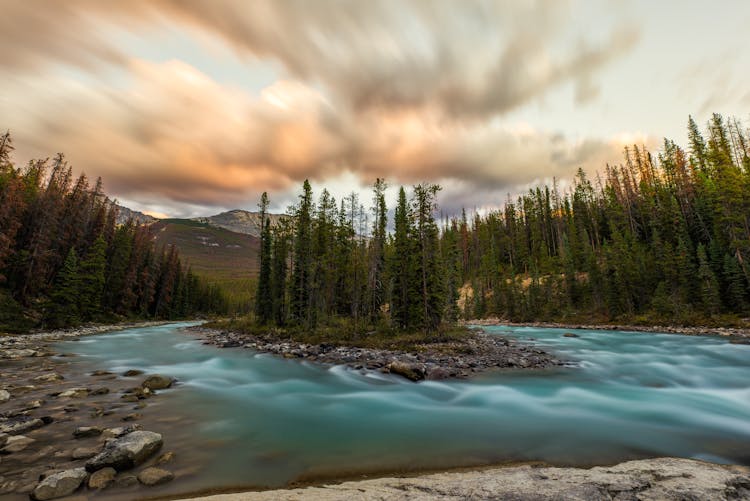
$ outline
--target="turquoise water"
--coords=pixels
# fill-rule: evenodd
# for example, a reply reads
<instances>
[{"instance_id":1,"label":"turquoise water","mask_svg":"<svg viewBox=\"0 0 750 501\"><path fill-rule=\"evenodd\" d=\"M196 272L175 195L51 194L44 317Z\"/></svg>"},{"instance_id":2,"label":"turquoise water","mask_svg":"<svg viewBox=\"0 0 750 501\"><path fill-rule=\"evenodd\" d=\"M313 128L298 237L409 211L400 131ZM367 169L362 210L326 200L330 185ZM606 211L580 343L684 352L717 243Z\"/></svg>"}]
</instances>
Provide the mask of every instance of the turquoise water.
<instances>
[{"instance_id":1,"label":"turquoise water","mask_svg":"<svg viewBox=\"0 0 750 501\"><path fill-rule=\"evenodd\" d=\"M564 329L488 327L486 332L513 337L551 350L577 366L545 371L487 373L473 380L412 383L397 377L376 373L363 373L338 366L328 367L236 349L217 349L178 331L179 324L130 330L92 337L63 345L95 367L119 371L135 368L178 377L179 389L165 393L165 408L188 419L164 433L168 444L180 443L186 453L194 454L197 467L191 487L248 486L274 486L300 479L356 472L448 467L515 460L541 460L558 464L591 465L649 456L679 456L719 462L750 464L750 347L718 338L608 331L576 331L580 338L563 337Z\"/></svg>"}]
</instances>

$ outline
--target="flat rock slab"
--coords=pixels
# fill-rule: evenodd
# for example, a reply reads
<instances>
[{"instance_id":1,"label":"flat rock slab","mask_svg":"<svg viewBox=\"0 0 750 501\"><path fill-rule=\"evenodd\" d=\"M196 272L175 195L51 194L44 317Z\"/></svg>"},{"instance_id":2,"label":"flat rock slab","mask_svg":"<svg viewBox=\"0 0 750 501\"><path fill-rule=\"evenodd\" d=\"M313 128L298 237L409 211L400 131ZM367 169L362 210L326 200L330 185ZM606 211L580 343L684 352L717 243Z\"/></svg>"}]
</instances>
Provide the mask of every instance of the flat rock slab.
<instances>
[{"instance_id":1,"label":"flat rock slab","mask_svg":"<svg viewBox=\"0 0 750 501\"><path fill-rule=\"evenodd\" d=\"M463 500L486 500L507 499L517 501L573 500L580 501L609 501L613 499L664 500L708 499L718 501L750 499L750 469L743 467L731 467L687 459L661 458L660 459L632 461L609 467L597 467L589 469L522 466L486 469L481 471L441 473L408 478L385 478L361 481L352 481L328 486L208 496L185 501L230 501L305 500L331 501L356 500Z\"/></svg>"},{"instance_id":2,"label":"flat rock slab","mask_svg":"<svg viewBox=\"0 0 750 501\"><path fill-rule=\"evenodd\" d=\"M126 470L140 464L158 451L164 443L160 434L148 431L135 431L122 437L109 442L101 453L89 460L86 464L86 469L91 472L107 467L111 467L119 471Z\"/></svg>"}]
</instances>

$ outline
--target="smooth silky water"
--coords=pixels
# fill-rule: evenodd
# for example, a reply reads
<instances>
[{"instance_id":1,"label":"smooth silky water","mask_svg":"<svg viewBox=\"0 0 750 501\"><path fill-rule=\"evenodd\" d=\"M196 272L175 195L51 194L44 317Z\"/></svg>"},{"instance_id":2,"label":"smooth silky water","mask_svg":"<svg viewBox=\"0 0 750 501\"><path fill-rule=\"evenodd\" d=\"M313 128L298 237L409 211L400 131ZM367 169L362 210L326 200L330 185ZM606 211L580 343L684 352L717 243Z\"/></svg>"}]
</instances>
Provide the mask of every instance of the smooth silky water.
<instances>
[{"instance_id":1,"label":"smooth silky water","mask_svg":"<svg viewBox=\"0 0 750 501\"><path fill-rule=\"evenodd\" d=\"M611 331L575 331L580 337L564 337L565 330L522 327L483 327L488 333L507 336L548 349L574 365L549 371L491 372L470 380L413 383L394 376L284 359L243 349L217 349L179 331L186 323L121 331L60 344L59 349L80 354L79 363L116 372L135 369L177 377L181 385L147 402L160 407L159 414L182 417L145 428L165 434L165 449L192 456L192 474L164 488L172 492L229 487L272 487L294 481L355 475L360 473L442 468L512 461L540 460L559 465L594 465L642 457L677 456L726 463L750 464L750 347L719 338Z\"/></svg>"}]
</instances>

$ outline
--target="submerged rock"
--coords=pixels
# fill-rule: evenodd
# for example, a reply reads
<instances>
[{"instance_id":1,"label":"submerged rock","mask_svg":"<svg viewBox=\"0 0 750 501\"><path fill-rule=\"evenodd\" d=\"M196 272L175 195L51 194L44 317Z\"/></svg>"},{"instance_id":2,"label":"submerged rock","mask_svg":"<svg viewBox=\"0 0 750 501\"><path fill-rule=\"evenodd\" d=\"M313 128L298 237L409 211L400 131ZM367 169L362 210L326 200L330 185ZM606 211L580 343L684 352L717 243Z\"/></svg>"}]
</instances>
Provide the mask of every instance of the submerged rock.
<instances>
[{"instance_id":1,"label":"submerged rock","mask_svg":"<svg viewBox=\"0 0 750 501\"><path fill-rule=\"evenodd\" d=\"M86 478L88 474L83 467L64 471L48 476L38 484L31 494L32 498L39 501L43 501L57 498L69 495L76 491Z\"/></svg>"},{"instance_id":2,"label":"submerged rock","mask_svg":"<svg viewBox=\"0 0 750 501\"><path fill-rule=\"evenodd\" d=\"M117 472L114 468L109 467L105 467L91 474L91 475L88 481L88 488L98 490L108 487L114 480Z\"/></svg>"},{"instance_id":3,"label":"submerged rock","mask_svg":"<svg viewBox=\"0 0 750 501\"><path fill-rule=\"evenodd\" d=\"M8 437L4 446L0 451L1 452L6 454L11 453L15 453L20 452L27 448L30 445L35 442L35 440L22 435L16 435Z\"/></svg>"},{"instance_id":4,"label":"submerged rock","mask_svg":"<svg viewBox=\"0 0 750 501\"><path fill-rule=\"evenodd\" d=\"M21 418L17 418L0 424L0 433L14 434L18 434L33 430L42 427L45 423L42 419L23 417Z\"/></svg>"},{"instance_id":5,"label":"submerged rock","mask_svg":"<svg viewBox=\"0 0 750 501\"><path fill-rule=\"evenodd\" d=\"M79 427L74 430L73 435L76 438L84 438L97 436L102 434L103 430L102 428L94 426L90 427Z\"/></svg>"},{"instance_id":6,"label":"submerged rock","mask_svg":"<svg viewBox=\"0 0 750 501\"><path fill-rule=\"evenodd\" d=\"M160 434L148 431L135 431L108 443L103 451L86 463L86 469L91 472L98 470L105 467L112 467L119 471L126 470L140 464L158 451L164 443Z\"/></svg>"},{"instance_id":7,"label":"submerged rock","mask_svg":"<svg viewBox=\"0 0 750 501\"><path fill-rule=\"evenodd\" d=\"M174 479L174 474L166 470L154 467L150 467L145 469L138 474L137 478L140 483L147 486L153 486L162 484L170 481Z\"/></svg>"},{"instance_id":8,"label":"submerged rock","mask_svg":"<svg viewBox=\"0 0 750 501\"><path fill-rule=\"evenodd\" d=\"M71 453L71 459L75 460L88 459L98 454L99 450L98 448L86 447L79 447L74 449Z\"/></svg>"},{"instance_id":9,"label":"submerged rock","mask_svg":"<svg viewBox=\"0 0 750 501\"><path fill-rule=\"evenodd\" d=\"M61 375L56 373L51 373L42 375L33 378L33 381L42 382L52 382L61 381L65 378Z\"/></svg>"},{"instance_id":10,"label":"submerged rock","mask_svg":"<svg viewBox=\"0 0 750 501\"><path fill-rule=\"evenodd\" d=\"M172 386L176 379L158 374L154 374L156 375L151 375L146 378L141 385L144 389L155 390L166 389Z\"/></svg>"},{"instance_id":11,"label":"submerged rock","mask_svg":"<svg viewBox=\"0 0 750 501\"><path fill-rule=\"evenodd\" d=\"M88 388L78 387L76 388L72 388L62 392L57 397L72 398L83 398L89 395L90 390Z\"/></svg>"},{"instance_id":12,"label":"submerged rock","mask_svg":"<svg viewBox=\"0 0 750 501\"><path fill-rule=\"evenodd\" d=\"M570 338L579 338L580 336L574 333L568 332L567 332L563 334L563 337Z\"/></svg>"},{"instance_id":13,"label":"submerged rock","mask_svg":"<svg viewBox=\"0 0 750 501\"><path fill-rule=\"evenodd\" d=\"M145 372L144 371L135 369L130 369L132 370L128 370L122 374L125 377L132 377L136 376L141 375Z\"/></svg>"}]
</instances>

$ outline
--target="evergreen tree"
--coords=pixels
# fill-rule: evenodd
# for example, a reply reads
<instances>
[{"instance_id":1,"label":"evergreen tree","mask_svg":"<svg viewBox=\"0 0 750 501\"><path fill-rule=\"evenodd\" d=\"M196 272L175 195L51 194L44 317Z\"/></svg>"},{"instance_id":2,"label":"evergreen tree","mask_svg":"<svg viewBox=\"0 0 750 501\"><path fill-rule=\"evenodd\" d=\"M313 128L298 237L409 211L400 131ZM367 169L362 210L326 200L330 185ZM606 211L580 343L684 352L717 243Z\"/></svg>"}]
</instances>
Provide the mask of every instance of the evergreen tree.
<instances>
[{"instance_id":1,"label":"evergreen tree","mask_svg":"<svg viewBox=\"0 0 750 501\"><path fill-rule=\"evenodd\" d=\"M104 288L106 280L105 274L106 266L106 244L104 238L100 235L94 242L88 251L84 259L80 262L79 273L80 280L79 295L79 309L82 320L86 321L94 319L102 313L102 303Z\"/></svg>"},{"instance_id":2,"label":"evergreen tree","mask_svg":"<svg viewBox=\"0 0 750 501\"><path fill-rule=\"evenodd\" d=\"M82 286L81 279L79 276L79 269L78 260L74 249L70 249L64 262L62 267L56 277L53 288L50 294L50 299L46 318L49 325L56 328L73 326L79 322L79 296Z\"/></svg>"},{"instance_id":3,"label":"evergreen tree","mask_svg":"<svg viewBox=\"0 0 750 501\"><path fill-rule=\"evenodd\" d=\"M256 298L255 311L257 321L261 324L266 324L272 319L273 313L273 299L271 293L271 239L270 220L267 216L268 203L268 194L263 192L259 206L260 210L261 231L260 254L259 258L260 264L260 269L255 298Z\"/></svg>"}]
</instances>

